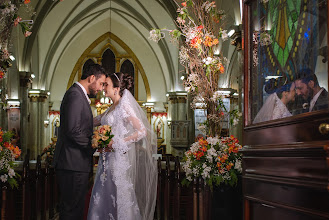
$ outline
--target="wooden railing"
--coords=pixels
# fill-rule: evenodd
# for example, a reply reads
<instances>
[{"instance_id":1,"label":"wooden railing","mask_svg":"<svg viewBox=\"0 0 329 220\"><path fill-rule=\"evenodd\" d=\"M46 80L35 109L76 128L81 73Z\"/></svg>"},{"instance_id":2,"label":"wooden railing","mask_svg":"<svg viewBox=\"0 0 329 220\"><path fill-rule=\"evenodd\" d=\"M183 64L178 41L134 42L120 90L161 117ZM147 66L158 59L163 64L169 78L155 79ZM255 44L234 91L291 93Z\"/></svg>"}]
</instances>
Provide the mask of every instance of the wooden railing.
<instances>
[{"instance_id":1,"label":"wooden railing","mask_svg":"<svg viewBox=\"0 0 329 220\"><path fill-rule=\"evenodd\" d=\"M22 219L27 220L44 220L53 219L58 215L57 210L59 195L58 187L56 183L56 176L53 168L46 166L41 166L41 157L39 156L35 164L28 160L28 154L23 163L22 168L19 172L21 176L18 189L12 189L8 186L4 185L1 186L0 212L2 220ZM179 219L206 220L211 219L211 194L208 187L205 186L202 180L197 179L187 187L182 185L181 183L185 175L181 168L182 165L178 157L167 156L158 160L158 177L157 200L155 214L155 219L160 220Z\"/></svg>"},{"instance_id":2,"label":"wooden railing","mask_svg":"<svg viewBox=\"0 0 329 220\"><path fill-rule=\"evenodd\" d=\"M29 220L42 220L53 219L56 214L56 209L58 202L58 189L54 169L48 166L42 167L41 164L41 156L38 156L36 163L32 163L29 160L29 155L27 154L21 168L18 172L21 176L21 178L18 182L20 187L13 189L7 185L1 185L1 198L0 202L1 212L1 219L4 220L20 219ZM35 166L31 168L30 164Z\"/></svg>"},{"instance_id":3,"label":"wooden railing","mask_svg":"<svg viewBox=\"0 0 329 220\"><path fill-rule=\"evenodd\" d=\"M181 165L179 157L174 157L166 156L163 160L159 159L158 162L158 184L157 201L155 219L160 220L165 220L172 219L176 220L181 219L206 220L211 219L211 194L209 188L205 186L203 181L196 179L193 183L188 186L182 186L181 183L186 174L181 170Z\"/></svg>"}]
</instances>

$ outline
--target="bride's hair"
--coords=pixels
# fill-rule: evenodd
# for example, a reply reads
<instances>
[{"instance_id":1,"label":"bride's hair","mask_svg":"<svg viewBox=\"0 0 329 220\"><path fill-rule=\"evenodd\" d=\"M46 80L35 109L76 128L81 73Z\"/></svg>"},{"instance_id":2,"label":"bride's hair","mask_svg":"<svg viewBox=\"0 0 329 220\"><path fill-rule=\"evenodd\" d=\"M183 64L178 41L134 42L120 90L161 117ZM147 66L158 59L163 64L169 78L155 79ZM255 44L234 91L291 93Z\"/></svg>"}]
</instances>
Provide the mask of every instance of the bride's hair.
<instances>
[{"instance_id":1,"label":"bride's hair","mask_svg":"<svg viewBox=\"0 0 329 220\"><path fill-rule=\"evenodd\" d=\"M132 76L126 73L116 72L118 73L115 73L109 74L110 79L111 78L113 85L114 88L120 88L119 95L122 96L125 89L129 90L133 87L133 83L134 81Z\"/></svg>"}]
</instances>

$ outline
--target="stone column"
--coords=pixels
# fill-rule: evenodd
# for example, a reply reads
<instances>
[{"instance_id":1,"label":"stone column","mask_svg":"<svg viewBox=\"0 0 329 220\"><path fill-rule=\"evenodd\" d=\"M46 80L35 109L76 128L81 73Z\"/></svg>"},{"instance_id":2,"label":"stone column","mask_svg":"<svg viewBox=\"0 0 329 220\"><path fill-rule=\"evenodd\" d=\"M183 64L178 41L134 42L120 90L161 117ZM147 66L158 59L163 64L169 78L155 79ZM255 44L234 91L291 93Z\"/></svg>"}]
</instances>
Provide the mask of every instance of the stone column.
<instances>
[{"instance_id":1,"label":"stone column","mask_svg":"<svg viewBox=\"0 0 329 220\"><path fill-rule=\"evenodd\" d=\"M39 132L38 119L39 112L38 105L38 94L36 93L30 93L31 91L30 89L29 94L29 102L30 100L29 108L28 123L28 137L29 135L27 147L30 151L30 158L31 160L35 160L37 159L38 151L38 130ZM33 92L38 92L35 90L33 90Z\"/></svg>"},{"instance_id":2,"label":"stone column","mask_svg":"<svg viewBox=\"0 0 329 220\"><path fill-rule=\"evenodd\" d=\"M187 94L184 90L184 92L169 92L168 95L168 119L172 121L186 121L187 119L187 108L186 106ZM182 148L171 146L170 142L168 142L166 152L168 154L172 154L175 156L180 155L178 156L182 156L182 155L185 150L186 149ZM170 124L168 125L167 140L171 140L171 126Z\"/></svg>"},{"instance_id":3,"label":"stone column","mask_svg":"<svg viewBox=\"0 0 329 220\"><path fill-rule=\"evenodd\" d=\"M178 120L187 120L187 111L186 104L187 96L178 96L177 99L177 103L178 107L177 105L178 113Z\"/></svg>"},{"instance_id":4,"label":"stone column","mask_svg":"<svg viewBox=\"0 0 329 220\"><path fill-rule=\"evenodd\" d=\"M44 123L45 120L48 119L48 107L49 109L48 96L47 91L41 91L40 95L38 99L39 105L39 117L38 121L39 127L39 131L38 150L38 154L41 154L43 150L49 143L46 143L47 139L46 140L47 135L46 134L47 128Z\"/></svg>"},{"instance_id":5,"label":"stone column","mask_svg":"<svg viewBox=\"0 0 329 220\"><path fill-rule=\"evenodd\" d=\"M48 109L48 105L46 101L48 97L47 92L42 90L34 89L29 91L30 106L29 111L29 137L28 148L30 149L31 153L31 158L32 160L37 158L37 155L41 154L42 150L46 145L45 144L45 131L44 120L48 117L46 116Z\"/></svg>"},{"instance_id":6,"label":"stone column","mask_svg":"<svg viewBox=\"0 0 329 220\"><path fill-rule=\"evenodd\" d=\"M24 158L26 154L28 147L28 143L29 135L28 130L29 132L29 104L28 91L32 84L32 80L31 73L27 72L20 72L20 104L21 108L20 115L21 120L20 121L20 142L22 153L22 158Z\"/></svg>"}]
</instances>

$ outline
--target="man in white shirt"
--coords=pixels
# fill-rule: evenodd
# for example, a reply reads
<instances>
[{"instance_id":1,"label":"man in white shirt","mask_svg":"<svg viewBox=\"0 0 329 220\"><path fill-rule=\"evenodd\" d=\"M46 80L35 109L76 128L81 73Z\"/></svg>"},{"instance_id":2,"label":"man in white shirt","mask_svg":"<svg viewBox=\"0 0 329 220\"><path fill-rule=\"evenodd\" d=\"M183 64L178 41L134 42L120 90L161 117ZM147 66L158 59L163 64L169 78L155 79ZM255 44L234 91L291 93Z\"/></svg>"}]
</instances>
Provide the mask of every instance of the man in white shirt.
<instances>
[{"instance_id":1,"label":"man in white shirt","mask_svg":"<svg viewBox=\"0 0 329 220\"><path fill-rule=\"evenodd\" d=\"M297 74L300 76L295 82L297 95L302 97L305 101L305 103L308 103L308 112L320 110L324 109L328 109L328 92L322 87L320 87L316 76L314 73L312 73L310 69L304 69Z\"/></svg>"}]
</instances>

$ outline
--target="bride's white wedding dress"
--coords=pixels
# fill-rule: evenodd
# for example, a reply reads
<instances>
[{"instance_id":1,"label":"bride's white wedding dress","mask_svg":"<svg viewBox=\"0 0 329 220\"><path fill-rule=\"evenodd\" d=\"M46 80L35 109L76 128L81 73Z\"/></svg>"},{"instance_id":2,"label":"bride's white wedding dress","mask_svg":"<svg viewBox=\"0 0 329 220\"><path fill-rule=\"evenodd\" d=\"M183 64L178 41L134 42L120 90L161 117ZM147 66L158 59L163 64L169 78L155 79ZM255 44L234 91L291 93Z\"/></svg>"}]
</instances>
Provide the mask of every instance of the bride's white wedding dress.
<instances>
[{"instance_id":1,"label":"bride's white wedding dress","mask_svg":"<svg viewBox=\"0 0 329 220\"><path fill-rule=\"evenodd\" d=\"M157 152L156 141L156 137L151 128L145 114L129 91L125 90L117 106L111 107L105 112L94 119L94 124L109 125L112 127L113 141L113 152L105 153L104 158L101 152L94 184L92 192L88 213L88 220L103 220L107 219L114 220L137 220L141 219L149 220L153 219L156 199L157 175L157 166L156 161L152 156Z\"/></svg>"},{"instance_id":2,"label":"bride's white wedding dress","mask_svg":"<svg viewBox=\"0 0 329 220\"><path fill-rule=\"evenodd\" d=\"M286 117L293 116L292 115L285 104L280 100L276 93L272 93L266 100L264 104L260 110L257 114L253 122L254 123L258 123L266 121L278 119Z\"/></svg>"}]
</instances>

